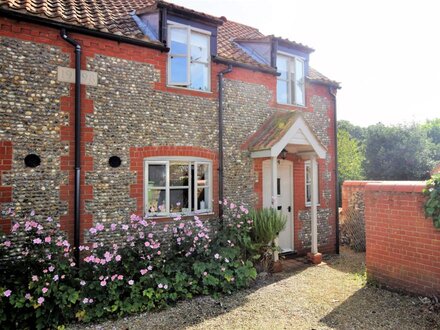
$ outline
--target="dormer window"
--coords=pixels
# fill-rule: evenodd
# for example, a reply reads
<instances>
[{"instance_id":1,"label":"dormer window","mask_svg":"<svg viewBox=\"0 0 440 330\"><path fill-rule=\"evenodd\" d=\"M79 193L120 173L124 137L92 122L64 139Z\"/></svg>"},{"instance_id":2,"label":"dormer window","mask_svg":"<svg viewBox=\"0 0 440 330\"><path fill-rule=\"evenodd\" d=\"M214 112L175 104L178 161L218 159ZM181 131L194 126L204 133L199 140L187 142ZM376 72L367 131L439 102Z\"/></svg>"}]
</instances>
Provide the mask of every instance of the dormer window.
<instances>
[{"instance_id":1,"label":"dormer window","mask_svg":"<svg viewBox=\"0 0 440 330\"><path fill-rule=\"evenodd\" d=\"M305 76L304 71L304 60L301 58L286 54L277 54L277 71L282 74L277 77L277 102L283 104L296 105L305 106L305 95L304 90L305 86L304 79Z\"/></svg>"},{"instance_id":2,"label":"dormer window","mask_svg":"<svg viewBox=\"0 0 440 330\"><path fill-rule=\"evenodd\" d=\"M168 85L187 88L204 91L210 91L210 32L177 23L169 22L168 29L168 37L170 49L168 60Z\"/></svg>"}]
</instances>

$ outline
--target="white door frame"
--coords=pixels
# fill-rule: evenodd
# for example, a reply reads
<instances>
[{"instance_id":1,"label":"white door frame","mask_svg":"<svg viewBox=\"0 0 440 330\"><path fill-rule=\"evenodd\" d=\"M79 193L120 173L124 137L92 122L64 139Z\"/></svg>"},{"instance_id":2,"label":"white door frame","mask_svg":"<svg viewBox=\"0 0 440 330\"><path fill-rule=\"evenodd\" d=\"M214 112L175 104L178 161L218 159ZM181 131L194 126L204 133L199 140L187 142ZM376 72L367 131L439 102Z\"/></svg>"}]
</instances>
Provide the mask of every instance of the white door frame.
<instances>
[{"instance_id":1,"label":"white door frame","mask_svg":"<svg viewBox=\"0 0 440 330\"><path fill-rule=\"evenodd\" d=\"M287 210L283 210L288 216L288 221L290 221L291 225L290 227L291 247L284 252L294 251L295 236L294 235L295 226L294 221L294 197L293 174L293 162L288 160L278 159L277 162L277 167L281 166L280 165L288 167L290 192L290 202L291 212L287 212ZM273 206L272 187L275 181L275 187L277 180L276 180L272 181L272 160L268 159L263 161L262 167L263 171L263 180L262 184L263 192L263 206L268 208ZM277 169L276 174L281 172Z\"/></svg>"}]
</instances>

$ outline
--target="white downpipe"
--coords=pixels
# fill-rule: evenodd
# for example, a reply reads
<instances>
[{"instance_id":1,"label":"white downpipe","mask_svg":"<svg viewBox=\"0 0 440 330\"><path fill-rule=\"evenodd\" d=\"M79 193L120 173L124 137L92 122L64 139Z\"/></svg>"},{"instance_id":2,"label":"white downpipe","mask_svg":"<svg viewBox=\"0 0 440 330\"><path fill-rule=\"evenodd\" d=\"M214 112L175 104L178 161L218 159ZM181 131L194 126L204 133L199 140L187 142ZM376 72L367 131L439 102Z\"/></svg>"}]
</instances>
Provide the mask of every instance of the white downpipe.
<instances>
[{"instance_id":1,"label":"white downpipe","mask_svg":"<svg viewBox=\"0 0 440 330\"><path fill-rule=\"evenodd\" d=\"M318 178L317 163L316 154L311 157L311 165L312 169L311 178L311 218L311 240L312 238L311 246L311 250L312 254L318 253L317 224L317 212L318 190Z\"/></svg>"}]
</instances>

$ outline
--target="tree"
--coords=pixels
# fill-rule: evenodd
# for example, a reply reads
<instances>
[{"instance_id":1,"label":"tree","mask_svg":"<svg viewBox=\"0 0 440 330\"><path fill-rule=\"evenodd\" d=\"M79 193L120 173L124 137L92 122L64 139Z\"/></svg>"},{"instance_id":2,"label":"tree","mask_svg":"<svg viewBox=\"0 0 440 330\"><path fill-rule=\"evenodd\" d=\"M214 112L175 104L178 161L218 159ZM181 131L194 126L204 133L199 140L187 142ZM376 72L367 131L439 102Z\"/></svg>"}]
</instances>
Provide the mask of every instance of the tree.
<instances>
[{"instance_id":1,"label":"tree","mask_svg":"<svg viewBox=\"0 0 440 330\"><path fill-rule=\"evenodd\" d=\"M366 177L370 180L421 180L426 179L432 164L430 153L430 143L427 137L426 130L423 130L420 125L412 124L413 125L385 126L381 123L368 127L367 131L365 151L365 169Z\"/></svg>"},{"instance_id":2,"label":"tree","mask_svg":"<svg viewBox=\"0 0 440 330\"><path fill-rule=\"evenodd\" d=\"M422 129L427 132L426 133L428 138L429 138L430 142L429 151L430 149L430 156L432 159L433 166L435 166L440 163L440 118L430 120L426 122L426 123L422 125Z\"/></svg>"},{"instance_id":3,"label":"tree","mask_svg":"<svg viewBox=\"0 0 440 330\"><path fill-rule=\"evenodd\" d=\"M338 129L337 137L338 143L338 169L339 183L342 184L346 180L359 180L364 179L363 166L364 156L362 148L357 140L351 137L348 131L344 129Z\"/></svg>"},{"instance_id":4,"label":"tree","mask_svg":"<svg viewBox=\"0 0 440 330\"><path fill-rule=\"evenodd\" d=\"M351 138L352 138L356 139L359 143L363 143L365 139L366 135L366 130L368 129L353 124L346 120L339 120L338 123L338 130L344 130L348 132Z\"/></svg>"}]
</instances>

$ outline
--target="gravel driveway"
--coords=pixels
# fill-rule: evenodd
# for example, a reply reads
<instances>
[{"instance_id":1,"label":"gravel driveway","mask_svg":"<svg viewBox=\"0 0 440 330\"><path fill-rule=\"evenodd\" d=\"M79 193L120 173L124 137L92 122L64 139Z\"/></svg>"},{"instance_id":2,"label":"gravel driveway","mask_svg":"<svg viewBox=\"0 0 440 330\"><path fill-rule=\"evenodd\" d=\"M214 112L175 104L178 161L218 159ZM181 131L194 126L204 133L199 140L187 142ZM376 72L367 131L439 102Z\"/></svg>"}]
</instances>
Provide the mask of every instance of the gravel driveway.
<instances>
[{"instance_id":1,"label":"gravel driveway","mask_svg":"<svg viewBox=\"0 0 440 330\"><path fill-rule=\"evenodd\" d=\"M297 261L293 262L286 261L285 272L264 278L260 278L252 288L215 300L209 297L201 297L188 301L184 301L163 311L133 316L88 327L72 327L78 329L289 329L440 329L440 308L420 299L390 292L373 286L365 285L364 266L364 254L356 253L343 249L341 255L328 258L325 262L317 266L308 265Z\"/></svg>"}]
</instances>

